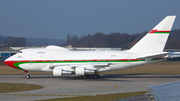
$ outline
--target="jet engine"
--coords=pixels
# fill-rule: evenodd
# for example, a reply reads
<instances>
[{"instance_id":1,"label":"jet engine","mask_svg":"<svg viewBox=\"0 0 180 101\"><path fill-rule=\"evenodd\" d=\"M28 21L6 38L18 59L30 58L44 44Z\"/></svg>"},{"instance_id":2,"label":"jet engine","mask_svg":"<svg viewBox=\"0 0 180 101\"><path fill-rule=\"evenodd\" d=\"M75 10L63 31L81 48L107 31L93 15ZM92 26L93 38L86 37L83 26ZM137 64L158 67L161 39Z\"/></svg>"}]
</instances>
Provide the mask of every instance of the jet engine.
<instances>
[{"instance_id":1,"label":"jet engine","mask_svg":"<svg viewBox=\"0 0 180 101\"><path fill-rule=\"evenodd\" d=\"M86 74L91 75L95 74L95 71L93 70L87 69L84 67L76 67L75 71L76 75L85 75Z\"/></svg>"},{"instance_id":2,"label":"jet engine","mask_svg":"<svg viewBox=\"0 0 180 101\"><path fill-rule=\"evenodd\" d=\"M56 76L71 75L73 74L71 73L73 72L64 70L61 68L56 68L56 66L53 70L53 75Z\"/></svg>"},{"instance_id":3,"label":"jet engine","mask_svg":"<svg viewBox=\"0 0 180 101\"><path fill-rule=\"evenodd\" d=\"M77 67L76 66L75 71L69 71L67 70L68 66L59 66L61 67L58 66L54 68L53 71L53 75L56 76L70 75L72 75L73 74L82 76L87 75L94 75L95 73L95 71L90 69L86 69L85 67ZM67 68L66 69L66 70L63 69Z\"/></svg>"}]
</instances>

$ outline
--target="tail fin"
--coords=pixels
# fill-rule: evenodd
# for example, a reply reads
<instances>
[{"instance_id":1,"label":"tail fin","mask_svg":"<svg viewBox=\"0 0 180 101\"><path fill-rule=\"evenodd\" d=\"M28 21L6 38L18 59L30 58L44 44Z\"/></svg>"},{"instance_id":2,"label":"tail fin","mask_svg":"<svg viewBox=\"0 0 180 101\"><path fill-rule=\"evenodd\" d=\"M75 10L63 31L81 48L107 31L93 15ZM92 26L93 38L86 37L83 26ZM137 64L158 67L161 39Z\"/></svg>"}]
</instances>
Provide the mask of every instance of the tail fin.
<instances>
[{"instance_id":1,"label":"tail fin","mask_svg":"<svg viewBox=\"0 0 180 101\"><path fill-rule=\"evenodd\" d=\"M168 37L171 30L173 24L176 17L177 16L168 16L165 18L157 25L148 33L138 42L129 50L132 52L139 52L143 53L156 52L162 52L166 43Z\"/></svg>"}]
</instances>

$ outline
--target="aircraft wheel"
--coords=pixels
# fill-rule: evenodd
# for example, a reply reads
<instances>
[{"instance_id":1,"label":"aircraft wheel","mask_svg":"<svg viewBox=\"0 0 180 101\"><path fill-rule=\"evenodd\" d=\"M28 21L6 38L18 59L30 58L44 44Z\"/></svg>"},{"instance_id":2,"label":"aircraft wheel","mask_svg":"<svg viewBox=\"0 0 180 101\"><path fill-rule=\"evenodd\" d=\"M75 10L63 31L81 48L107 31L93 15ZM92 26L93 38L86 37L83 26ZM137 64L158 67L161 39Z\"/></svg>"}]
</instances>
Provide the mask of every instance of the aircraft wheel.
<instances>
[{"instance_id":1,"label":"aircraft wheel","mask_svg":"<svg viewBox=\"0 0 180 101\"><path fill-rule=\"evenodd\" d=\"M99 74L95 74L93 77L95 78L93 79L96 79L100 77Z\"/></svg>"},{"instance_id":2,"label":"aircraft wheel","mask_svg":"<svg viewBox=\"0 0 180 101\"><path fill-rule=\"evenodd\" d=\"M99 77L96 75L94 75L94 79L97 79Z\"/></svg>"},{"instance_id":3,"label":"aircraft wheel","mask_svg":"<svg viewBox=\"0 0 180 101\"><path fill-rule=\"evenodd\" d=\"M87 76L83 76L83 79L87 79Z\"/></svg>"},{"instance_id":4,"label":"aircraft wheel","mask_svg":"<svg viewBox=\"0 0 180 101\"><path fill-rule=\"evenodd\" d=\"M80 76L77 78L81 79L84 77Z\"/></svg>"},{"instance_id":5,"label":"aircraft wheel","mask_svg":"<svg viewBox=\"0 0 180 101\"><path fill-rule=\"evenodd\" d=\"M91 75L88 77L91 79L93 79L93 76Z\"/></svg>"},{"instance_id":6,"label":"aircraft wheel","mask_svg":"<svg viewBox=\"0 0 180 101\"><path fill-rule=\"evenodd\" d=\"M28 79L30 78L30 75L27 75L25 76L27 80Z\"/></svg>"}]
</instances>

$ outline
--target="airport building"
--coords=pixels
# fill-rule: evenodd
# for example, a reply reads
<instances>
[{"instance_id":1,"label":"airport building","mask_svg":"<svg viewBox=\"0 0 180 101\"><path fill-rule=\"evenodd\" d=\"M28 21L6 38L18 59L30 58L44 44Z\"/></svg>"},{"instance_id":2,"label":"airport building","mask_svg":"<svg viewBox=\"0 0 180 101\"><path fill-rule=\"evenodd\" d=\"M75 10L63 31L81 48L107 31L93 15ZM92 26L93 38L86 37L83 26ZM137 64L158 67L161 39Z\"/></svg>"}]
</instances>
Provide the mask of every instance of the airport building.
<instances>
[{"instance_id":1,"label":"airport building","mask_svg":"<svg viewBox=\"0 0 180 101\"><path fill-rule=\"evenodd\" d=\"M9 57L17 53L19 51L0 51L0 61L3 61Z\"/></svg>"}]
</instances>

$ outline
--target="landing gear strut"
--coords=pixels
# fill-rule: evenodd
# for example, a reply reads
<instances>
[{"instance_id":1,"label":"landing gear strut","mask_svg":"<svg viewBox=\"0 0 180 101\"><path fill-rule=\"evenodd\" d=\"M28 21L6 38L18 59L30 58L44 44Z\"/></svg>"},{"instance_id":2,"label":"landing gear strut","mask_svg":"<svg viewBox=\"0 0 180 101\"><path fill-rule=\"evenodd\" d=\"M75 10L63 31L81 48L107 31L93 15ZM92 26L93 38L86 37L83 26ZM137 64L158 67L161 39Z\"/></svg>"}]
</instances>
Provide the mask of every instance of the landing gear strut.
<instances>
[{"instance_id":1,"label":"landing gear strut","mask_svg":"<svg viewBox=\"0 0 180 101\"><path fill-rule=\"evenodd\" d=\"M25 78L28 79L30 78L30 76L28 72L29 71L23 71L27 74L25 74Z\"/></svg>"},{"instance_id":2,"label":"landing gear strut","mask_svg":"<svg viewBox=\"0 0 180 101\"><path fill-rule=\"evenodd\" d=\"M100 75L99 74L95 74L93 75L87 75L77 77L80 79L96 79L100 77Z\"/></svg>"}]
</instances>

